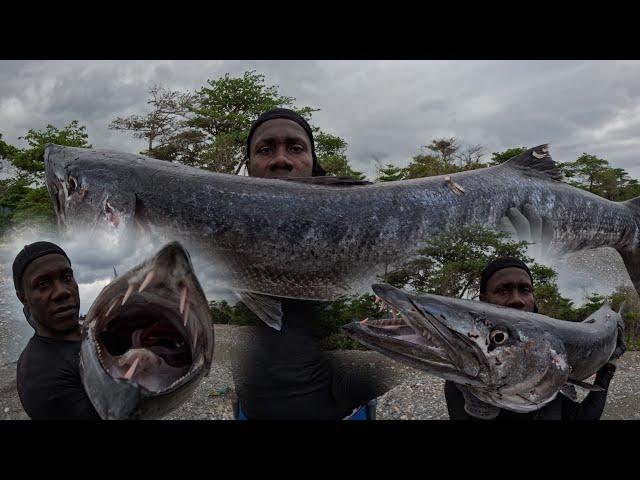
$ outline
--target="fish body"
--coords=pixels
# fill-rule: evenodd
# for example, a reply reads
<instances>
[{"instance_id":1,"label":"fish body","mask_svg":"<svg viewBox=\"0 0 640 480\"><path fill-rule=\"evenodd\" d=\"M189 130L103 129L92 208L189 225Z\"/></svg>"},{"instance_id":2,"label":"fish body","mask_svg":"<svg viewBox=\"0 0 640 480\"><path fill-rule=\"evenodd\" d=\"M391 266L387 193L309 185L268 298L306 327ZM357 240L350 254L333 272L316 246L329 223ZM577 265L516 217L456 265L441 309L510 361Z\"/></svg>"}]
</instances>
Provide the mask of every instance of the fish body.
<instances>
[{"instance_id":1,"label":"fish body","mask_svg":"<svg viewBox=\"0 0 640 480\"><path fill-rule=\"evenodd\" d=\"M451 228L469 224L484 224L495 228L508 209L528 204L549 221L553 231L549 249L559 253L606 246L615 248L621 254L636 290L640 290L640 200L613 202L558 181L561 176L544 145L525 152L498 166L436 177L344 187L276 179L253 178L214 173L138 155L50 145L45 150L46 180L59 222L62 226L121 231L131 228L164 229L177 239L196 242L218 269L218 280L223 286L257 294L314 300L334 300L342 296L363 293L385 273L411 261L431 238Z\"/></svg>"}]
</instances>

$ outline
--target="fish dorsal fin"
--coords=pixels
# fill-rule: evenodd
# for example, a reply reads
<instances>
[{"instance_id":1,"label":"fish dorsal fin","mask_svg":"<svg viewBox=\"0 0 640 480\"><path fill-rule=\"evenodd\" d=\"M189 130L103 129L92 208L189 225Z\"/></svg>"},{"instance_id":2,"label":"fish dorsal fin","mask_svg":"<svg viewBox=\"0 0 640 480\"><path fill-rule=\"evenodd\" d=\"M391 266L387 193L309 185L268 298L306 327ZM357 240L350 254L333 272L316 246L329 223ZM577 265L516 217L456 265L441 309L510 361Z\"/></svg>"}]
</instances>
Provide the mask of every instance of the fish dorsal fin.
<instances>
[{"instance_id":1,"label":"fish dorsal fin","mask_svg":"<svg viewBox=\"0 0 640 480\"><path fill-rule=\"evenodd\" d=\"M504 162L502 165L524 171L528 174L535 174L555 180L560 180L562 176L557 164L551 157L549 153L547 144L544 144L530 149Z\"/></svg>"}]
</instances>

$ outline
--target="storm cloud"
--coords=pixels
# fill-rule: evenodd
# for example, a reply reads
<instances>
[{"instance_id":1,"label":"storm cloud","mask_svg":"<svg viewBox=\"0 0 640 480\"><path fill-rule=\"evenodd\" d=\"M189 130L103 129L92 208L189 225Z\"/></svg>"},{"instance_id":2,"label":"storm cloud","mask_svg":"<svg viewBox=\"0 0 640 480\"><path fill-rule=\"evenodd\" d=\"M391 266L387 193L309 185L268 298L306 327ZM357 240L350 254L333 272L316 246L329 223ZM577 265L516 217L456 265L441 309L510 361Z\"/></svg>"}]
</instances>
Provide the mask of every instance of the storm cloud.
<instances>
[{"instance_id":1,"label":"storm cloud","mask_svg":"<svg viewBox=\"0 0 640 480\"><path fill-rule=\"evenodd\" d=\"M268 85L278 85L281 94L296 98L296 105L319 108L311 122L349 142L348 154L354 168L374 179L376 172L376 160L403 166L435 137L456 136L464 144L481 144L488 158L492 152L518 146L533 146L550 142L552 155L558 161L572 161L585 152L607 159L616 167L625 168L634 177L640 177L640 164L637 153L640 142L640 61L193 61L8 61L0 62L0 132L8 143L20 145L18 138L31 128L39 129L51 124L61 127L75 119L87 127L90 141L95 148L108 148L134 153L144 150L144 141L107 128L113 118L147 111L148 90L156 83L167 88L192 91L227 73L237 77L249 69L264 74Z\"/></svg>"}]
</instances>

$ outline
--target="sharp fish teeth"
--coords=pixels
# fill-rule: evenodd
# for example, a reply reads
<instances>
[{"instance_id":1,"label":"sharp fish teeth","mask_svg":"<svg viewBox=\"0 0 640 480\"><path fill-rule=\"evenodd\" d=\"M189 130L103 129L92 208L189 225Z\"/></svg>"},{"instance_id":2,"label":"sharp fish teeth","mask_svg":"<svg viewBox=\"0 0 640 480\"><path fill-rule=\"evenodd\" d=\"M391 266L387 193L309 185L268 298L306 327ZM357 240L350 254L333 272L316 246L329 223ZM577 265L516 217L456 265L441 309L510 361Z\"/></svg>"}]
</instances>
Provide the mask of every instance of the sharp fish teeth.
<instances>
[{"instance_id":1,"label":"sharp fish teeth","mask_svg":"<svg viewBox=\"0 0 640 480\"><path fill-rule=\"evenodd\" d=\"M155 270L150 270L146 275L142 283L139 288L138 292L141 293L150 283L154 277L155 273Z\"/></svg>"},{"instance_id":2,"label":"sharp fish teeth","mask_svg":"<svg viewBox=\"0 0 640 480\"><path fill-rule=\"evenodd\" d=\"M135 287L131 284L130 284L125 294L121 303L121 306L123 306L126 302L132 293L134 288Z\"/></svg>"},{"instance_id":3,"label":"sharp fish teeth","mask_svg":"<svg viewBox=\"0 0 640 480\"><path fill-rule=\"evenodd\" d=\"M188 320L190 307L190 303L186 303L186 306L184 312L184 326L186 327Z\"/></svg>"},{"instance_id":4,"label":"sharp fish teeth","mask_svg":"<svg viewBox=\"0 0 640 480\"><path fill-rule=\"evenodd\" d=\"M182 314L184 310L188 291L186 286L182 286L181 288L180 295L180 313Z\"/></svg>"},{"instance_id":5,"label":"sharp fish teeth","mask_svg":"<svg viewBox=\"0 0 640 480\"><path fill-rule=\"evenodd\" d=\"M136 358L131 366L125 374L124 377L125 379L130 380L133 376L139 362L140 358Z\"/></svg>"},{"instance_id":6,"label":"sharp fish teeth","mask_svg":"<svg viewBox=\"0 0 640 480\"><path fill-rule=\"evenodd\" d=\"M109 308L105 314L105 317L108 317L110 312L114 308L118 301L117 297L116 299L113 300Z\"/></svg>"}]
</instances>

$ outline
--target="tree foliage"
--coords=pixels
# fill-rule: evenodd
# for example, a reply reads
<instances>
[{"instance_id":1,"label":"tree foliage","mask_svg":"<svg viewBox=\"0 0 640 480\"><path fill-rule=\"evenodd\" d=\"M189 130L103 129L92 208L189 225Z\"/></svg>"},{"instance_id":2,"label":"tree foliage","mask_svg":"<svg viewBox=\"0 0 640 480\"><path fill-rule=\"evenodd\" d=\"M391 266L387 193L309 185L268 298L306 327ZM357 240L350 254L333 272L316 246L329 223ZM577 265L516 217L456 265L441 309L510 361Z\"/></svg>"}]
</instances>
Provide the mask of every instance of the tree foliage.
<instances>
[{"instance_id":1,"label":"tree foliage","mask_svg":"<svg viewBox=\"0 0 640 480\"><path fill-rule=\"evenodd\" d=\"M462 298L476 298L479 293L479 284L480 274L485 265L497 257L508 255L530 260L526 255L526 242L513 242L507 240L508 234L494 231L482 225L468 225L463 227L448 230L440 235L430 238L425 246L416 258L399 267L393 269L385 274L384 280L399 288L407 288L415 291Z\"/></svg>"},{"instance_id":2,"label":"tree foliage","mask_svg":"<svg viewBox=\"0 0 640 480\"><path fill-rule=\"evenodd\" d=\"M61 129L50 124L41 130L31 129L20 139L25 140L27 145L24 149L10 145L0 139L0 155L7 159L18 168L18 177L0 181L0 235L4 235L8 229L22 223L31 224L37 224L46 228L54 226L55 220L55 213L44 182L44 149L48 143L67 146L76 147L91 148L86 130L77 120L73 120L66 126Z\"/></svg>"},{"instance_id":3,"label":"tree foliage","mask_svg":"<svg viewBox=\"0 0 640 480\"><path fill-rule=\"evenodd\" d=\"M36 174L35 178L42 178L42 172L44 172L44 150L47 144L51 143L54 144L74 147L91 148L91 145L87 142L88 136L85 126L79 124L78 120L73 120L65 127L61 129L49 124L44 129L38 130L30 129L25 136L18 138L27 141L28 147L23 149L12 147L6 151L5 157L9 159L12 163L24 173L29 174Z\"/></svg>"},{"instance_id":4,"label":"tree foliage","mask_svg":"<svg viewBox=\"0 0 640 480\"><path fill-rule=\"evenodd\" d=\"M489 163L492 166L501 164L515 156L519 155L529 149L526 147L516 147L514 148L510 148L501 152L493 152L492 157Z\"/></svg>"},{"instance_id":5,"label":"tree foliage","mask_svg":"<svg viewBox=\"0 0 640 480\"><path fill-rule=\"evenodd\" d=\"M348 146L347 142L341 138L321 131L318 128L314 134L316 153L320 165L324 168L328 175L350 177L360 180L364 179L365 175L361 172L356 171L351 168L346 153Z\"/></svg>"},{"instance_id":6,"label":"tree foliage","mask_svg":"<svg viewBox=\"0 0 640 480\"><path fill-rule=\"evenodd\" d=\"M295 98L279 94L279 87L266 85L264 75L249 70L237 78L227 74L219 78L207 80L206 85L192 93L171 91L155 85L151 90L148 104L152 107L149 113L117 118L110 123L110 128L129 132L138 138L143 138L148 141L147 150L140 153L159 159L178 162L221 173L234 173L242 163L246 154L246 140L252 123L261 113L275 107L288 107L297 112L309 122L316 109L309 107L295 107ZM342 138L326 133L315 127L316 152L320 163L330 175L350 176L360 179L364 178L361 172L354 171L349 164L346 154L347 144Z\"/></svg>"},{"instance_id":7,"label":"tree foliage","mask_svg":"<svg viewBox=\"0 0 640 480\"><path fill-rule=\"evenodd\" d=\"M583 153L575 162L560 163L560 168L570 184L608 199L618 201L625 200L637 196L640 192L640 186L637 180L630 178L628 172L621 168L614 168L610 166L608 161L587 153Z\"/></svg>"}]
</instances>

